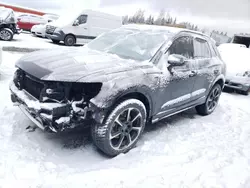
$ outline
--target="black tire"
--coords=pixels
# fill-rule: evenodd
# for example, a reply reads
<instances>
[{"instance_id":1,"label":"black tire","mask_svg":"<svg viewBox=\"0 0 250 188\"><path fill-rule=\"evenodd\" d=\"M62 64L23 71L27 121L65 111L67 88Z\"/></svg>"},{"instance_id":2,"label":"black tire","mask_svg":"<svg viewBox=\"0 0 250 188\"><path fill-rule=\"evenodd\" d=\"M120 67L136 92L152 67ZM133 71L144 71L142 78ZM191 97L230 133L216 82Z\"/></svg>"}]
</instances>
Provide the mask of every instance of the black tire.
<instances>
[{"instance_id":1,"label":"black tire","mask_svg":"<svg viewBox=\"0 0 250 188\"><path fill-rule=\"evenodd\" d=\"M6 41L11 41L12 40L14 35L12 31L10 29L4 28L0 30L0 39Z\"/></svg>"},{"instance_id":2,"label":"black tire","mask_svg":"<svg viewBox=\"0 0 250 188\"><path fill-rule=\"evenodd\" d=\"M107 155L113 157L122 153L126 153L135 146L141 135L145 127L147 115L145 106L142 102L136 99L128 99L118 104L108 116L105 120L103 124L96 124L91 127L91 133L94 144L103 152ZM126 115L128 116L123 116Z\"/></svg>"},{"instance_id":3,"label":"black tire","mask_svg":"<svg viewBox=\"0 0 250 188\"><path fill-rule=\"evenodd\" d=\"M249 91L242 91L241 93L244 95L248 96L249 95Z\"/></svg>"},{"instance_id":4,"label":"black tire","mask_svg":"<svg viewBox=\"0 0 250 188\"><path fill-rule=\"evenodd\" d=\"M55 44L59 44L61 42L58 40L53 40L52 38L52 42Z\"/></svg>"},{"instance_id":5,"label":"black tire","mask_svg":"<svg viewBox=\"0 0 250 188\"><path fill-rule=\"evenodd\" d=\"M221 86L219 84L215 84L210 91L206 99L206 102L204 104L197 106L196 105L196 110L198 114L203 115L203 116L211 114L215 109L217 106L222 90ZM215 93L216 91L216 96L217 97L213 98L213 95L215 95L214 91ZM212 104L212 105L209 104L213 103ZM217 93L218 91L218 95Z\"/></svg>"},{"instance_id":6,"label":"black tire","mask_svg":"<svg viewBox=\"0 0 250 188\"><path fill-rule=\"evenodd\" d=\"M64 40L65 45L67 46L71 46L75 45L76 41L75 37L72 35L67 35Z\"/></svg>"}]
</instances>

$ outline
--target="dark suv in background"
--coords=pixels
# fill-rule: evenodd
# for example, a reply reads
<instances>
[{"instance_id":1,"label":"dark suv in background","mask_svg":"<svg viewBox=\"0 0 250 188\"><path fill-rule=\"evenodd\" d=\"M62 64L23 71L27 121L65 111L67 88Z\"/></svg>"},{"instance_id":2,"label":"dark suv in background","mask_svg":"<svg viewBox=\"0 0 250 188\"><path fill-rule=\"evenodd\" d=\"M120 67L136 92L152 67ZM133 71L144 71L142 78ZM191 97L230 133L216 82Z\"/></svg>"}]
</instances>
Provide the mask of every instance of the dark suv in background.
<instances>
[{"instance_id":1,"label":"dark suv in background","mask_svg":"<svg viewBox=\"0 0 250 188\"><path fill-rule=\"evenodd\" d=\"M96 146L108 155L113 156L126 152L133 148L143 132L146 123L153 123L172 115L191 108L196 107L197 112L202 115L207 115L215 111L225 80L225 67L214 44L209 37L197 32L176 28L156 26L134 25L127 25L102 35L85 46L77 49L54 50L34 52L23 57L15 64L18 68L15 74L13 82L10 86L12 101L18 104L22 110L38 127L55 132L63 131L78 126L91 125L92 138Z\"/></svg>"}]
</instances>

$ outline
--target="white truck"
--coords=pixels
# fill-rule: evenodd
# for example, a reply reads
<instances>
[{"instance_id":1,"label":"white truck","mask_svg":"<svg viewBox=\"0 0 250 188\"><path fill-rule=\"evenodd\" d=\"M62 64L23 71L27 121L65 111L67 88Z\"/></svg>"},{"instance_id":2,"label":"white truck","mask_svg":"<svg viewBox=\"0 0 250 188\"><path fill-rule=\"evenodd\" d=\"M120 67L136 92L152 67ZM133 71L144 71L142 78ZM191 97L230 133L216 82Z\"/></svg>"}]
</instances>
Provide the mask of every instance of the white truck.
<instances>
[{"instance_id":1,"label":"white truck","mask_svg":"<svg viewBox=\"0 0 250 188\"><path fill-rule=\"evenodd\" d=\"M79 13L66 14L62 16L57 20L52 22L46 26L46 37L50 39L55 43L60 43L62 40L66 46L72 46L76 44L85 44L97 37L99 35L105 32L118 28L122 25L122 17L112 15L97 11L89 10L84 10Z\"/></svg>"}]
</instances>

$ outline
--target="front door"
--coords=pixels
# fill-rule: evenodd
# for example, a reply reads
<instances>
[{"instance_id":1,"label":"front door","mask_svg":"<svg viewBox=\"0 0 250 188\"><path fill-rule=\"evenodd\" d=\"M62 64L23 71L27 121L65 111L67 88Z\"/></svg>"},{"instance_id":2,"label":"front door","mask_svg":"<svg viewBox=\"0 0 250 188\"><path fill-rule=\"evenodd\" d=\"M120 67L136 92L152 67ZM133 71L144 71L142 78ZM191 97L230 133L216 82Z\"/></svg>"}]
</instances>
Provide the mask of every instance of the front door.
<instances>
[{"instance_id":1,"label":"front door","mask_svg":"<svg viewBox=\"0 0 250 188\"><path fill-rule=\"evenodd\" d=\"M81 15L77 18L77 19L75 23L76 23L78 24L74 24L74 33L76 37L76 43L81 44L87 43L86 42L86 40L88 40L89 31L88 30L88 15L83 15L85 14Z\"/></svg>"},{"instance_id":2,"label":"front door","mask_svg":"<svg viewBox=\"0 0 250 188\"><path fill-rule=\"evenodd\" d=\"M161 83L162 81L165 85L160 94L162 99L159 111L158 116L165 116L178 110L185 107L191 100L194 84L196 76L195 72L193 70L193 62L194 64L193 55L193 41L191 36L181 36L175 40L174 40L172 44L168 50L163 56L165 62L167 66L168 71L162 71L164 72ZM172 54L182 55L185 59L185 63L180 66L173 66L168 64L168 57Z\"/></svg>"}]
</instances>

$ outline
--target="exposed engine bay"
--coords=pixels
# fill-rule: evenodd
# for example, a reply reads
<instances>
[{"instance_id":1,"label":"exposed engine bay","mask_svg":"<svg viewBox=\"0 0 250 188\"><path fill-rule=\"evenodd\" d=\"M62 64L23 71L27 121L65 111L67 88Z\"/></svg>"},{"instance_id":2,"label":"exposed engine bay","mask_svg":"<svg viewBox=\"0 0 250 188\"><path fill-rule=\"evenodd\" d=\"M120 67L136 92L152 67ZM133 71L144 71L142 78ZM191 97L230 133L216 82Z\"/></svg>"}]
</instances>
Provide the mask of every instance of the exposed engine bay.
<instances>
[{"instance_id":1,"label":"exposed engine bay","mask_svg":"<svg viewBox=\"0 0 250 188\"><path fill-rule=\"evenodd\" d=\"M31 114L34 119L38 121L45 130L50 130L54 132L63 131L70 128L74 128L80 125L84 125L88 122L100 117L94 113L98 113L98 108L94 104L90 103L90 99L96 96L100 91L103 83L73 83L65 82L43 81L36 78L26 73L22 70L18 69L15 74L13 82L10 86L10 89L12 93L12 101L23 108Z\"/></svg>"}]
</instances>

